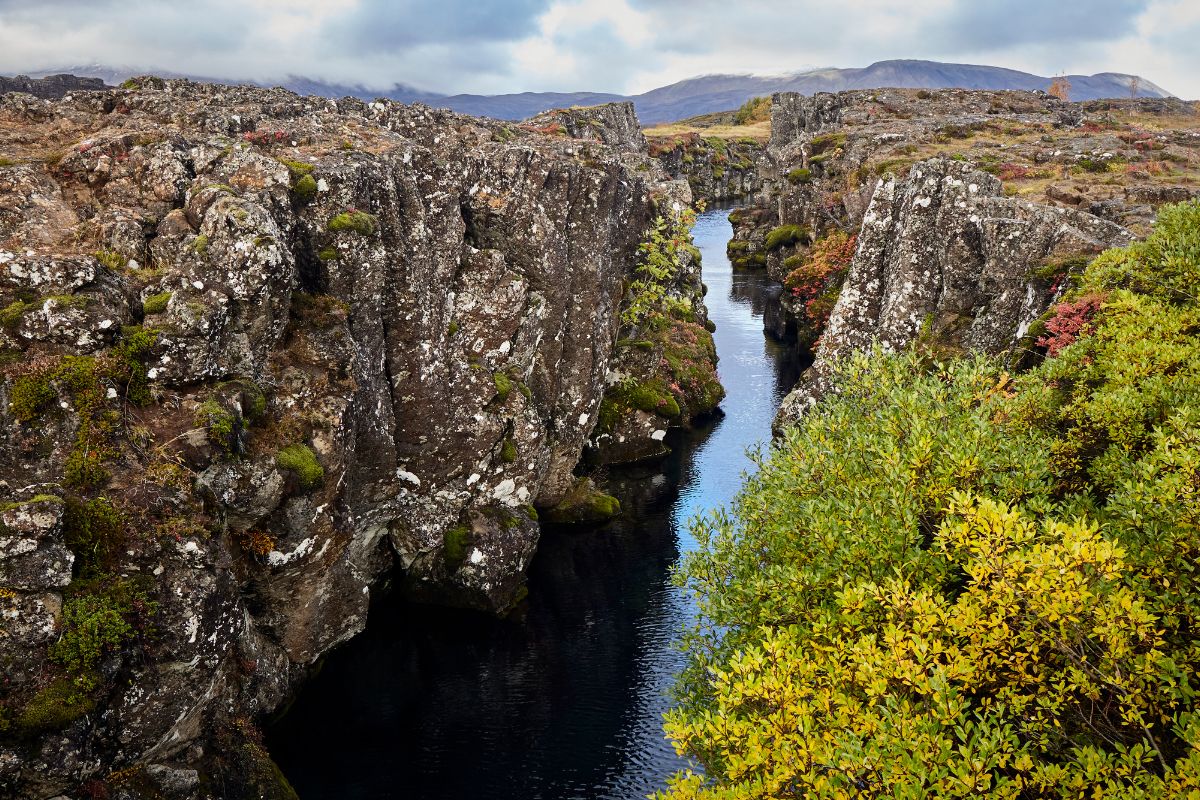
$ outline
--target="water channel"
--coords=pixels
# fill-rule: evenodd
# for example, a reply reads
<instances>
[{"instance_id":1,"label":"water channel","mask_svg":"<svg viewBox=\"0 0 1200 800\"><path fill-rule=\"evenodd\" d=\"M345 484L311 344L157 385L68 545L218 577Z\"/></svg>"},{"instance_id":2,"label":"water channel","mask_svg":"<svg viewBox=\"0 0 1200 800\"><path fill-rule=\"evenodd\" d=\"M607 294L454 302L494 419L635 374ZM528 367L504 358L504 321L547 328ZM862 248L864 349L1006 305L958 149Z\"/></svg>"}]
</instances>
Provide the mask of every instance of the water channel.
<instances>
[{"instance_id":1,"label":"water channel","mask_svg":"<svg viewBox=\"0 0 1200 800\"><path fill-rule=\"evenodd\" d=\"M384 599L372 610L369 630L330 656L287 714L267 732L270 751L303 800L632 800L661 788L667 776L685 766L664 738L660 718L669 705L667 691L683 660L674 643L694 612L690 601L670 583L670 570L681 554L696 546L686 523L696 515L731 502L750 463L745 453L770 439L770 420L799 373L793 349L764 335L762 316L780 291L762 272L733 272L724 250L730 235L727 209L702 213L692 233L702 253L710 318L715 322L720 375L728 393L721 416L694 430L671 433L672 454L665 463L610 473L626 513L616 521L595 530L547 529L531 566L528 601L505 619Z\"/></svg>"}]
</instances>

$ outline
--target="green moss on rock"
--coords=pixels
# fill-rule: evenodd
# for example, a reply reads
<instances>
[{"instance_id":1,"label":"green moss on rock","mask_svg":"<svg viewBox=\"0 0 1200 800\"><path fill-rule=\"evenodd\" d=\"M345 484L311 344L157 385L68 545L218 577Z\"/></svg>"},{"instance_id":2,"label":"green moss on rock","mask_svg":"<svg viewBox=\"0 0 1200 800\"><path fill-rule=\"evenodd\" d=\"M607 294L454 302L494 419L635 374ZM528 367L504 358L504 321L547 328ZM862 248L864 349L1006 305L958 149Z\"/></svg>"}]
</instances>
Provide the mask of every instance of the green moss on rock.
<instances>
[{"instance_id":1,"label":"green moss on rock","mask_svg":"<svg viewBox=\"0 0 1200 800\"><path fill-rule=\"evenodd\" d=\"M800 225L790 224L776 227L769 232L765 241L765 247L767 251L773 251L786 246L791 246L809 241L810 235L808 228Z\"/></svg>"},{"instance_id":2,"label":"green moss on rock","mask_svg":"<svg viewBox=\"0 0 1200 800\"><path fill-rule=\"evenodd\" d=\"M619 501L614 497L599 490L590 479L582 478L577 480L572 489L564 499L554 507L542 510L541 517L544 521L557 524L574 524L603 522L620 514L621 508Z\"/></svg>"},{"instance_id":3,"label":"green moss on rock","mask_svg":"<svg viewBox=\"0 0 1200 800\"><path fill-rule=\"evenodd\" d=\"M322 482L324 477L324 470L317 459L315 453L305 444L298 443L288 446L279 452L276 457L276 463L279 468L290 472L294 474L302 488L306 490L314 488Z\"/></svg>"},{"instance_id":4,"label":"green moss on rock","mask_svg":"<svg viewBox=\"0 0 1200 800\"><path fill-rule=\"evenodd\" d=\"M513 382L510 376L503 372L496 372L492 375L497 395L497 400L501 403L506 402L512 391L513 387Z\"/></svg>"},{"instance_id":5,"label":"green moss on rock","mask_svg":"<svg viewBox=\"0 0 1200 800\"><path fill-rule=\"evenodd\" d=\"M75 720L90 712L94 707L94 701L87 692L68 677L60 677L46 686L31 698L14 720L14 726L20 733L35 734L62 729Z\"/></svg>"},{"instance_id":6,"label":"green moss on rock","mask_svg":"<svg viewBox=\"0 0 1200 800\"><path fill-rule=\"evenodd\" d=\"M796 185L810 183L813 179L811 170L804 168L796 168L787 173L787 179L791 184Z\"/></svg>"},{"instance_id":7,"label":"green moss on rock","mask_svg":"<svg viewBox=\"0 0 1200 800\"><path fill-rule=\"evenodd\" d=\"M318 190L318 185L315 179L310 174L305 174L298 178L294 183L291 190L294 198L301 203L309 203L316 197Z\"/></svg>"},{"instance_id":8,"label":"green moss on rock","mask_svg":"<svg viewBox=\"0 0 1200 800\"><path fill-rule=\"evenodd\" d=\"M341 213L332 218L328 224L328 230L335 233L345 231L352 232L364 236L372 236L377 229L378 221L375 216L362 211L355 210Z\"/></svg>"},{"instance_id":9,"label":"green moss on rock","mask_svg":"<svg viewBox=\"0 0 1200 800\"><path fill-rule=\"evenodd\" d=\"M226 453L231 453L235 447L235 436L237 429L237 421L235 415L213 399L209 399L200 404L195 413L195 422L198 427L206 428L208 440Z\"/></svg>"},{"instance_id":10,"label":"green moss on rock","mask_svg":"<svg viewBox=\"0 0 1200 800\"><path fill-rule=\"evenodd\" d=\"M464 562L467 556L467 552L472 542L471 529L468 525L458 525L447 530L443 536L443 545L442 552L444 563L447 569L452 571Z\"/></svg>"},{"instance_id":11,"label":"green moss on rock","mask_svg":"<svg viewBox=\"0 0 1200 800\"><path fill-rule=\"evenodd\" d=\"M154 315L164 313L172 296L172 291L164 291L162 292L148 296L143 302L143 313L146 315Z\"/></svg>"}]
</instances>

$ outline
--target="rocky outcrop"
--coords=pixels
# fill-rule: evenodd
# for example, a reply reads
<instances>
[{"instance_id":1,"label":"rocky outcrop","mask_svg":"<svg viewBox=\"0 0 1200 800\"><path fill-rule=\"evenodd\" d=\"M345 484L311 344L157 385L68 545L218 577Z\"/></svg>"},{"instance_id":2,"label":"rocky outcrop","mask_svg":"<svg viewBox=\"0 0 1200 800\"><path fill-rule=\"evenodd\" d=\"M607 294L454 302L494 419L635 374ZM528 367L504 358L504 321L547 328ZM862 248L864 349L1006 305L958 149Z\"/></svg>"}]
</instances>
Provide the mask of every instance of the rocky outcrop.
<instances>
[{"instance_id":1,"label":"rocky outcrop","mask_svg":"<svg viewBox=\"0 0 1200 800\"><path fill-rule=\"evenodd\" d=\"M0 636L0 790L18 798L121 789L128 796L212 796L206 785L246 786L257 796L287 796L254 734L254 719L277 707L321 654L363 629L373 587L392 578L418 596L499 611L514 603L538 539L537 508L558 509L581 492L573 471L598 418L639 267L639 245L677 191L647 155L414 106L298 97L287 92L144 79L129 89L79 94L55 104L12 93L0 101L0 331L0 613L6 621Z\"/></svg>"},{"instance_id":2,"label":"rocky outcrop","mask_svg":"<svg viewBox=\"0 0 1200 800\"><path fill-rule=\"evenodd\" d=\"M863 221L850 269L815 353L815 363L804 373L797 388L783 401L776 427L792 423L829 388L830 367L851 352L877 345L886 350L903 349L922 339L938 345L994 354L1013 348L1033 321L1046 311L1053 294L1052 279L1045 268L1129 243L1134 238L1128 230L1080 211L1056 208L1004 197L1000 180L965 163L937 158L914 165L904 180L889 175L880 180Z\"/></svg>"},{"instance_id":3,"label":"rocky outcrop","mask_svg":"<svg viewBox=\"0 0 1200 800\"><path fill-rule=\"evenodd\" d=\"M649 152L659 160L668 174L674 178L687 181L694 197L698 200L721 202L748 198L760 188L758 163L765 153L764 145L751 138L728 139L715 136L705 138L695 132L675 136L654 138L650 143Z\"/></svg>"},{"instance_id":4,"label":"rocky outcrop","mask_svg":"<svg viewBox=\"0 0 1200 800\"><path fill-rule=\"evenodd\" d=\"M1147 233L1159 206L1193 194L1193 176L1200 167L1200 119L1195 106L1170 99L1071 104L1040 92L888 89L802 96L783 93L772 98L772 133L766 156L758 162L762 188L750 205L730 216L736 230L728 252L736 268L763 270L784 285L780 314L764 320L771 333L791 340L815 363L786 404L780 423L793 419L826 389L827 366L850 349L876 341L900 348L920 339L935 346L998 352L1014 346L1025 327L1049 304L1056 281L1041 279L1070 257L1087 255Z\"/></svg>"},{"instance_id":5,"label":"rocky outcrop","mask_svg":"<svg viewBox=\"0 0 1200 800\"><path fill-rule=\"evenodd\" d=\"M110 88L99 78L80 77L68 74L58 74L35 79L24 75L10 77L0 76L0 94L15 92L27 93L43 99L59 99L72 92L79 91L99 91Z\"/></svg>"},{"instance_id":6,"label":"rocky outcrop","mask_svg":"<svg viewBox=\"0 0 1200 800\"><path fill-rule=\"evenodd\" d=\"M647 144L632 102L615 102L594 106L549 110L525 121L523 127L552 135L557 134L580 140L601 143L618 150L630 152L645 152Z\"/></svg>"}]
</instances>

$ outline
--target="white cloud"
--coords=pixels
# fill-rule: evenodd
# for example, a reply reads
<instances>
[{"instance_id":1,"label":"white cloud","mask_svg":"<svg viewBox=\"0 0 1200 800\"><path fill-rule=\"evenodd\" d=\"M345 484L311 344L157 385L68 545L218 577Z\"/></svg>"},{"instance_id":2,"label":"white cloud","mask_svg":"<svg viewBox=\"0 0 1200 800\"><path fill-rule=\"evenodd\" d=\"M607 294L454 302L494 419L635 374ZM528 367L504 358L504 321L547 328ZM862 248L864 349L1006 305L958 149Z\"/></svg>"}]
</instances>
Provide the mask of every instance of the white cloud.
<instances>
[{"instance_id":1,"label":"white cloud","mask_svg":"<svg viewBox=\"0 0 1200 800\"><path fill-rule=\"evenodd\" d=\"M197 0L179 3L103 0L0 0L0 73L93 62L229 78L278 79L291 74L382 89L398 82L443 92L596 91L635 93L696 75L723 72L783 73L816 66L861 66L887 58L919 58L993 64L1049 75L1061 72L1133 71L1181 95L1200 98L1200 4L1194 0L1093 0L1087 4L1032 0L806 0L799 2L773 0L537 0L480 3L475 0Z\"/></svg>"}]
</instances>

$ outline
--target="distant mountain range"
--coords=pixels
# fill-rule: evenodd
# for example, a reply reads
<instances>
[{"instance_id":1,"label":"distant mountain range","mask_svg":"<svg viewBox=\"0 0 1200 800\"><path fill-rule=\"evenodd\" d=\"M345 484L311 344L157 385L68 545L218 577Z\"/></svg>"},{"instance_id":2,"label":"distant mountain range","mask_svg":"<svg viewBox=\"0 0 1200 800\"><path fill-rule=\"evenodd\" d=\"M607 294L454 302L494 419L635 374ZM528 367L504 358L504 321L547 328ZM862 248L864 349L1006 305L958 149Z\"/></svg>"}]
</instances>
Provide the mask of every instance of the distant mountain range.
<instances>
[{"instance_id":1,"label":"distant mountain range","mask_svg":"<svg viewBox=\"0 0 1200 800\"><path fill-rule=\"evenodd\" d=\"M632 100L644 124L655 124L736 108L752 97L787 91L809 94L853 89L900 88L956 88L1006 90L1046 90L1053 78L999 67L916 60L887 60L862 68L809 70L776 76L734 75L719 74L696 77L633 96L587 92L530 92L489 96L461 94L447 95L425 92L399 83L384 91L369 89L363 86L336 84L300 77L289 77L279 85L299 93L332 97L351 96L369 99L384 97L406 103L420 102L469 114L508 120L524 119L551 108ZM1170 97L1170 93L1148 80L1126 74L1106 72L1093 75L1068 75L1073 100L1129 97L1134 80L1140 97ZM149 70L90 65L35 72L34 77L63 73L102 79L111 85ZM154 71L162 77L183 77L212 82L240 82Z\"/></svg>"}]
</instances>

